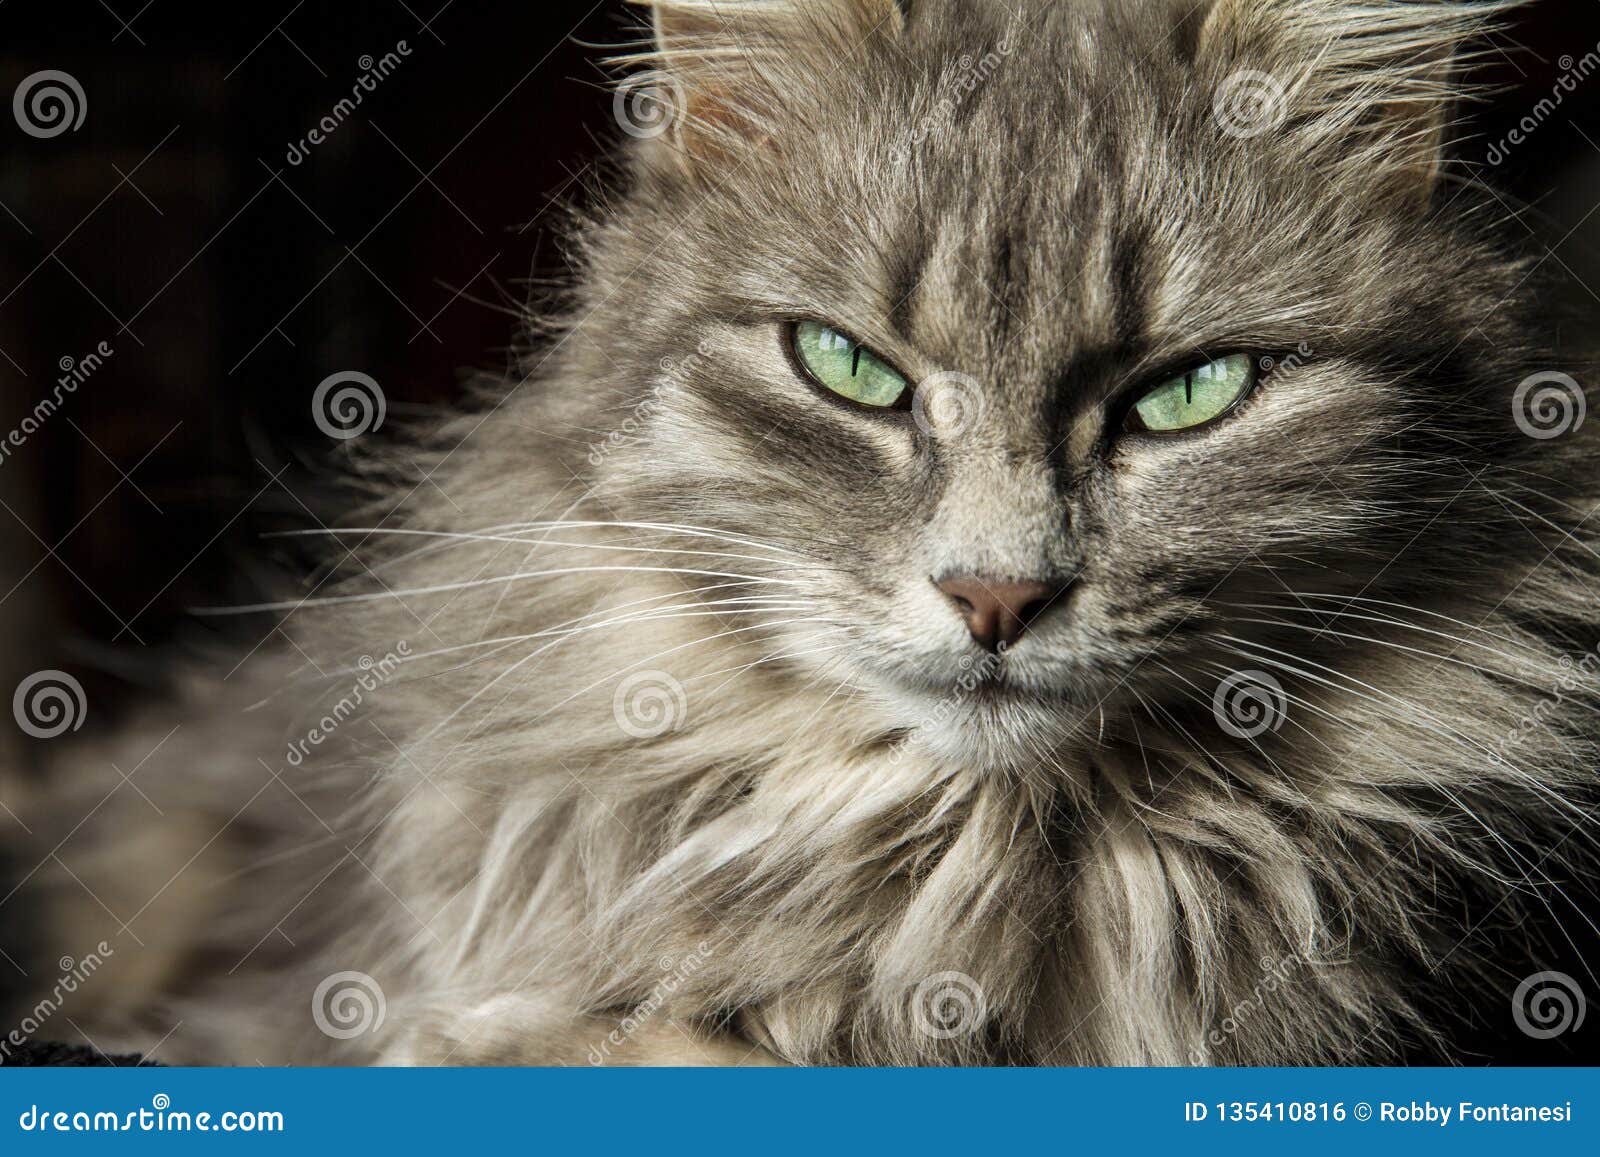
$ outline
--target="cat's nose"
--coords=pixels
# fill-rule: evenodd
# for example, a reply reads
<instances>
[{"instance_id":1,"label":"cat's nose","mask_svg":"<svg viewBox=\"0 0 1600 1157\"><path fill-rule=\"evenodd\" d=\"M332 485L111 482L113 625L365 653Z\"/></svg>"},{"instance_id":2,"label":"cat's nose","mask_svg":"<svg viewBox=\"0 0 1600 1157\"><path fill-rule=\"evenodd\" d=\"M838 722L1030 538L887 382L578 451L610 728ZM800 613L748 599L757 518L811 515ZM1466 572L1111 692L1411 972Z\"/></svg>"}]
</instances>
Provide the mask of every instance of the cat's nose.
<instances>
[{"instance_id":1,"label":"cat's nose","mask_svg":"<svg viewBox=\"0 0 1600 1157\"><path fill-rule=\"evenodd\" d=\"M958 575L936 581L936 586L950 598L963 618L974 640L991 653L1014 644L1029 624L1042 613L1062 592L1064 586L1036 580L1022 580L970 575Z\"/></svg>"}]
</instances>

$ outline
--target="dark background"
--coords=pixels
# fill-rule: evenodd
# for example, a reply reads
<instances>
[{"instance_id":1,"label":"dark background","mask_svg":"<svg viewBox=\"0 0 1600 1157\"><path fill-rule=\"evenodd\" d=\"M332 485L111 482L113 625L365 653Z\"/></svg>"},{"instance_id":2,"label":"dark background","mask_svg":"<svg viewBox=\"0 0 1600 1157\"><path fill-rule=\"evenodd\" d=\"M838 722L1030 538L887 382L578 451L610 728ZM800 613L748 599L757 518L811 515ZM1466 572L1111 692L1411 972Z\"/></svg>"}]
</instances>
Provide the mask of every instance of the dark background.
<instances>
[{"instance_id":1,"label":"dark background","mask_svg":"<svg viewBox=\"0 0 1600 1157\"><path fill-rule=\"evenodd\" d=\"M169 0L2 0L0 7L0 423L7 430L54 385L62 358L80 360L104 340L115 353L26 444L0 463L0 691L40 666L66 667L86 685L100 727L143 685L155 685L173 644L261 626L191 618L187 608L249 600L285 550L263 532L310 523L337 471L338 448L312 424L311 393L331 372L360 369L381 383L393 422L452 401L469 370L503 368L518 327L512 311L535 288L561 279L560 207L589 196L603 151L619 137L599 60L636 26L621 0L497 3L469 0L200 4ZM1600 113L1600 73L1593 74L1502 164L1481 170L1506 196L1508 229L1574 299L1600 301ZM1600 2L1544 0L1487 50L1481 75L1502 90L1467 112L1460 155L1478 163L1583 55L1600 47ZM15 130L8 101L21 79L44 68L69 72L85 89L88 115L80 129L41 141ZM366 71L361 58L389 53L403 40L411 53L301 165L285 156ZM1585 1033L1557 1043L1503 1037L1504 1008L1482 1008L1482 1050L1498 1059L1542 1063L1584 1054ZM1550 962L1593 985L1580 956L1596 959L1591 881L1565 881L1583 909L1563 914L1573 951Z\"/></svg>"},{"instance_id":2,"label":"dark background","mask_svg":"<svg viewBox=\"0 0 1600 1157\"><path fill-rule=\"evenodd\" d=\"M104 340L115 353L0 470L0 590L31 603L19 626L54 617L50 640L137 648L203 629L184 610L237 595L272 548L261 543L262 520L308 523L299 503L319 504L319 480L339 448L312 425L311 392L330 372L359 369L381 383L392 422L453 399L467 370L503 368L530 282L560 276L560 208L594 183L592 160L617 133L595 44L616 45L632 33L622 3L389 0L385 2L196 4L167 0L8 0L0 15L0 388L6 429L54 386L62 357L80 360ZM85 89L88 116L79 130L41 141L15 131L9 99L22 78L46 67L70 73ZM380 58L404 40L411 53L302 164L286 155L364 75L362 57ZM135 658L94 651L92 667Z\"/></svg>"}]
</instances>

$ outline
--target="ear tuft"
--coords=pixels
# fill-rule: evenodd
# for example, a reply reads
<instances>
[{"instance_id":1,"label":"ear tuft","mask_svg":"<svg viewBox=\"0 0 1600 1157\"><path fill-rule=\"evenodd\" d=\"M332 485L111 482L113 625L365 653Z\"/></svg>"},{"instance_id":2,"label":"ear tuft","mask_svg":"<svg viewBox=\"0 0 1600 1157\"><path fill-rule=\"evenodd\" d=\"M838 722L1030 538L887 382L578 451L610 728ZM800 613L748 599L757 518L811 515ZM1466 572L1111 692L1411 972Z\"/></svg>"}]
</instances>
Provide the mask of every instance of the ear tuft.
<instances>
[{"instance_id":1,"label":"ear tuft","mask_svg":"<svg viewBox=\"0 0 1600 1157\"><path fill-rule=\"evenodd\" d=\"M618 63L644 66L645 71L631 74L618 86L616 109L619 121L630 135L662 137L683 164L726 156L773 141L784 111L874 39L899 35L905 20L899 0L630 0L650 10L655 49L619 59ZM630 126L647 121L644 131Z\"/></svg>"},{"instance_id":2,"label":"ear tuft","mask_svg":"<svg viewBox=\"0 0 1600 1157\"><path fill-rule=\"evenodd\" d=\"M1273 133L1274 143L1286 142L1312 163L1334 162L1367 189L1415 204L1427 202L1441 178L1453 106L1472 93L1462 80L1466 68L1486 50L1473 46L1522 0L1366 0L1216 0L1200 29L1196 62L1215 79L1214 108L1220 130L1240 138Z\"/></svg>"}]
</instances>

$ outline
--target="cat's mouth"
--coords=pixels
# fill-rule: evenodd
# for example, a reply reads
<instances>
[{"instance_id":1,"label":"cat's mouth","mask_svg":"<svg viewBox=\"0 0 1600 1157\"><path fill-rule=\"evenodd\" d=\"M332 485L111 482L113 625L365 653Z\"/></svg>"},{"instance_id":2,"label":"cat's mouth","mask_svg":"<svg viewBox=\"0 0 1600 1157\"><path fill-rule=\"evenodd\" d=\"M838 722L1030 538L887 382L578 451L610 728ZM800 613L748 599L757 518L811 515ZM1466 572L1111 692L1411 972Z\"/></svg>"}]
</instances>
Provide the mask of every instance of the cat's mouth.
<instances>
[{"instance_id":1,"label":"cat's mouth","mask_svg":"<svg viewBox=\"0 0 1600 1157\"><path fill-rule=\"evenodd\" d=\"M966 656L938 667L911 665L877 668L870 680L887 701L896 730L915 737L917 744L974 764L1010 766L1041 746L1096 732L1115 697L1104 670L1076 671L1031 663L1026 655L1001 653Z\"/></svg>"},{"instance_id":2,"label":"cat's mouth","mask_svg":"<svg viewBox=\"0 0 1600 1157\"><path fill-rule=\"evenodd\" d=\"M1092 730L1095 712L1063 691L1053 692L1028 685L1002 669L980 675L968 671L954 679L901 681L889 690L896 722L890 740L972 768L1004 770L1035 762L1042 747L1052 747Z\"/></svg>"},{"instance_id":3,"label":"cat's mouth","mask_svg":"<svg viewBox=\"0 0 1600 1157\"><path fill-rule=\"evenodd\" d=\"M948 671L895 671L891 676L907 689L921 695L934 697L963 695L978 698L997 698L1020 694L1022 690L1013 674L1008 672L1004 654L990 654L980 658L964 657Z\"/></svg>"},{"instance_id":4,"label":"cat's mouth","mask_svg":"<svg viewBox=\"0 0 1600 1157\"><path fill-rule=\"evenodd\" d=\"M1048 685L1007 663L1003 655L987 655L980 659L963 658L949 674L920 671L888 671L888 680L897 693L916 702L920 714L944 716L979 716L1006 709L1062 711L1076 705L1080 699L1068 688Z\"/></svg>"}]
</instances>

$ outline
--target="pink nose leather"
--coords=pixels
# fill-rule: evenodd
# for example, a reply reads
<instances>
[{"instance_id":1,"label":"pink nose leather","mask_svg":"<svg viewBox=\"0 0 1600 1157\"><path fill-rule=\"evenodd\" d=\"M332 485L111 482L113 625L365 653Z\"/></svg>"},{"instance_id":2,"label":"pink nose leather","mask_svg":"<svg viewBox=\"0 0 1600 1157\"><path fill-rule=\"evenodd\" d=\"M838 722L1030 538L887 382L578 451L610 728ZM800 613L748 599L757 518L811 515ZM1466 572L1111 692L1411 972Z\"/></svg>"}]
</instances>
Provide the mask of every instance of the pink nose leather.
<instances>
[{"instance_id":1,"label":"pink nose leather","mask_svg":"<svg viewBox=\"0 0 1600 1157\"><path fill-rule=\"evenodd\" d=\"M964 620L974 640L985 649L992 652L1014 644L1026 628L1060 593L1061 588L1041 581L1009 579L962 575L944 579L936 584L952 601Z\"/></svg>"}]
</instances>

